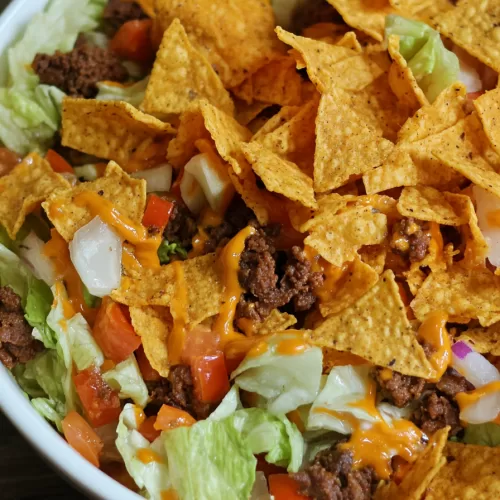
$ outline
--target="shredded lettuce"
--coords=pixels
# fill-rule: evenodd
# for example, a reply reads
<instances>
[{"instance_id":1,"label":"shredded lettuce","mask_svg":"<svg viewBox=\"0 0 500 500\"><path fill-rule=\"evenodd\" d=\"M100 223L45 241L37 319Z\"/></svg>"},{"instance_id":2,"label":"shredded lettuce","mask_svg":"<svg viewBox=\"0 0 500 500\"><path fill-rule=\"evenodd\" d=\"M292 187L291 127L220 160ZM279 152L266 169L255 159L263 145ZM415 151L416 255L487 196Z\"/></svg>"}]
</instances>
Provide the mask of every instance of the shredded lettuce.
<instances>
[{"instance_id":1,"label":"shredded lettuce","mask_svg":"<svg viewBox=\"0 0 500 500\"><path fill-rule=\"evenodd\" d=\"M161 265L164 265L170 263L172 257L176 256L183 260L187 258L187 252L183 247L176 243L170 243L166 240L163 240L158 249L158 255Z\"/></svg>"},{"instance_id":2,"label":"shredded lettuce","mask_svg":"<svg viewBox=\"0 0 500 500\"><path fill-rule=\"evenodd\" d=\"M467 444L471 444L487 446L500 446L500 425L490 422L489 423L479 424L470 424L466 427L463 439L463 442Z\"/></svg>"},{"instance_id":3,"label":"shredded lettuce","mask_svg":"<svg viewBox=\"0 0 500 500\"><path fill-rule=\"evenodd\" d=\"M459 80L460 65L457 56L445 47L438 32L434 30L424 23L407 19L396 15L388 15L386 19L385 36L398 35L400 39L400 52L407 62L417 81L431 104L443 90Z\"/></svg>"},{"instance_id":4,"label":"shredded lettuce","mask_svg":"<svg viewBox=\"0 0 500 500\"><path fill-rule=\"evenodd\" d=\"M313 402L319 391L322 372L322 350L317 347L312 347L299 354L293 355L279 354L277 350L278 344L290 336L286 334L272 335L268 340L268 349L258 356L247 356L232 374L232 378L239 387L249 392L256 393L267 400L266 407L272 414L285 414L296 409L300 406Z\"/></svg>"},{"instance_id":5,"label":"shredded lettuce","mask_svg":"<svg viewBox=\"0 0 500 500\"><path fill-rule=\"evenodd\" d=\"M113 369L103 373L103 379L113 388L118 391L120 399L132 399L138 405L144 409L148 401L148 391L143 379L138 365L133 353L131 356L117 365Z\"/></svg>"},{"instance_id":6,"label":"shredded lettuce","mask_svg":"<svg viewBox=\"0 0 500 500\"><path fill-rule=\"evenodd\" d=\"M208 418L208 420L222 420L232 415L238 410L243 408L240 398L239 393L239 389L237 385L233 385L230 390L215 410Z\"/></svg>"},{"instance_id":7,"label":"shredded lettuce","mask_svg":"<svg viewBox=\"0 0 500 500\"><path fill-rule=\"evenodd\" d=\"M110 84L102 82L97 84L99 92L95 99L109 101L125 101L136 107L140 105L144 99L146 88L149 80L149 76L131 85L124 86L122 85Z\"/></svg>"}]
</instances>

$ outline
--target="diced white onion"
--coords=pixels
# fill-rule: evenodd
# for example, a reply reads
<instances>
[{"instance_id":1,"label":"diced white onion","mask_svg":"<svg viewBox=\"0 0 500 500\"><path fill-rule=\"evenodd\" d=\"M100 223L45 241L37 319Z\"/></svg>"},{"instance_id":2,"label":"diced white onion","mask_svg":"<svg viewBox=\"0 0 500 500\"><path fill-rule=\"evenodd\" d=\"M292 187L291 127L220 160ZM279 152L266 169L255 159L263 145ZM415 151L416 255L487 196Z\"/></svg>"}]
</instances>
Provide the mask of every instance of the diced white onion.
<instances>
[{"instance_id":1,"label":"diced white onion","mask_svg":"<svg viewBox=\"0 0 500 500\"><path fill-rule=\"evenodd\" d=\"M251 495L250 500L270 500L271 498L268 488L267 481L265 475L262 471L257 471L255 476L255 480L252 491Z\"/></svg>"},{"instance_id":2,"label":"diced white onion","mask_svg":"<svg viewBox=\"0 0 500 500\"><path fill-rule=\"evenodd\" d=\"M180 184L180 190L182 199L186 205L193 214L199 214L204 207L206 206L207 202L205 195L202 188L194 176L184 170Z\"/></svg>"},{"instance_id":3,"label":"diced white onion","mask_svg":"<svg viewBox=\"0 0 500 500\"><path fill-rule=\"evenodd\" d=\"M86 165L74 167L75 173L78 179L82 179L85 181L92 181L98 179L98 172L97 168L95 164L86 164Z\"/></svg>"},{"instance_id":4,"label":"diced white onion","mask_svg":"<svg viewBox=\"0 0 500 500\"><path fill-rule=\"evenodd\" d=\"M229 177L228 173L219 168L210 161L210 157L206 154L199 154L194 157L186 164L184 172L193 175L201 187L210 206L214 211L219 212L223 209L223 205L234 192L233 185Z\"/></svg>"},{"instance_id":5,"label":"diced white onion","mask_svg":"<svg viewBox=\"0 0 500 500\"><path fill-rule=\"evenodd\" d=\"M55 282L55 272L54 267L50 259L44 255L43 251L44 243L32 230L21 244L19 252L21 257L29 266L36 278L40 279L46 282L49 286L53 286Z\"/></svg>"},{"instance_id":6,"label":"diced white onion","mask_svg":"<svg viewBox=\"0 0 500 500\"><path fill-rule=\"evenodd\" d=\"M480 398L479 400L463 409L460 413L460 419L471 424L479 424L494 421L500 412L500 391L495 391Z\"/></svg>"},{"instance_id":7,"label":"diced white onion","mask_svg":"<svg viewBox=\"0 0 500 500\"><path fill-rule=\"evenodd\" d=\"M147 192L167 192L170 190L172 181L172 168L170 164L165 164L153 168L133 173L131 177L145 179L147 184Z\"/></svg>"},{"instance_id":8,"label":"diced white onion","mask_svg":"<svg viewBox=\"0 0 500 500\"><path fill-rule=\"evenodd\" d=\"M477 388L481 387L491 382L500 380L500 374L497 368L478 352L470 352L465 358L461 359L453 353L452 358L452 366L470 382Z\"/></svg>"},{"instance_id":9,"label":"diced white onion","mask_svg":"<svg viewBox=\"0 0 500 500\"><path fill-rule=\"evenodd\" d=\"M488 216L493 212L500 211L500 198L481 188L476 186L473 187L473 192L476 202L479 227L485 238L489 246L488 258L491 264L497 267L500 267L500 225L492 224L488 220Z\"/></svg>"},{"instance_id":10,"label":"diced white onion","mask_svg":"<svg viewBox=\"0 0 500 500\"><path fill-rule=\"evenodd\" d=\"M468 93L480 91L483 89L483 83L480 77L478 70L480 66L479 62L458 46L454 46L453 51L458 57L460 65L460 71L458 79L465 85Z\"/></svg>"},{"instance_id":11,"label":"diced white onion","mask_svg":"<svg viewBox=\"0 0 500 500\"><path fill-rule=\"evenodd\" d=\"M92 295L104 297L120 286L121 276L122 242L119 236L97 216L90 222L76 232L72 241L69 246L71 259L81 279Z\"/></svg>"}]
</instances>

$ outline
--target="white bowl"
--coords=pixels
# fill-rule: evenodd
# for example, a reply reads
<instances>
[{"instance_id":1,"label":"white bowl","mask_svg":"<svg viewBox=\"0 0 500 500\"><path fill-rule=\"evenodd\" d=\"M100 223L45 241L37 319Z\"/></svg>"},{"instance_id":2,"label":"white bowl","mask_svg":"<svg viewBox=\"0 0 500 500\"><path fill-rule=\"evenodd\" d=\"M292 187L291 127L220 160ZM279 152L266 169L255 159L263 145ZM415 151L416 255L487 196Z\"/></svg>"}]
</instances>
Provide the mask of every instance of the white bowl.
<instances>
[{"instance_id":1,"label":"white bowl","mask_svg":"<svg viewBox=\"0 0 500 500\"><path fill-rule=\"evenodd\" d=\"M8 370L0 364L0 408L31 444L58 470L80 489L93 498L109 500L137 500L142 498L117 482L90 464L69 446L66 442L32 407L26 399ZM0 63L0 83L5 77L5 50L11 42L15 39L32 16L44 8L49 0L13 0L0 18L0 53L2 57Z\"/></svg>"}]
</instances>

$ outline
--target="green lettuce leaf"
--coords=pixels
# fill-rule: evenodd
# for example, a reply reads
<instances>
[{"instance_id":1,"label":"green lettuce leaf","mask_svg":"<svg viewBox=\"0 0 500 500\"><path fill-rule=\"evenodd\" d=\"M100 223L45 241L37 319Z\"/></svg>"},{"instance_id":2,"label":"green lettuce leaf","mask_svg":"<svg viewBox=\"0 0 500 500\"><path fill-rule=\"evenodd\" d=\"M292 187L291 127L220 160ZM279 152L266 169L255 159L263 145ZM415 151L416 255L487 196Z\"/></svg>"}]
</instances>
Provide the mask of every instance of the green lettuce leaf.
<instances>
[{"instance_id":1,"label":"green lettuce leaf","mask_svg":"<svg viewBox=\"0 0 500 500\"><path fill-rule=\"evenodd\" d=\"M112 101L125 101L136 107L140 105L144 99L146 88L149 80L149 76L131 85L124 86L118 85L112 85L102 82L97 84L99 91L96 97L97 100Z\"/></svg>"},{"instance_id":2,"label":"green lettuce leaf","mask_svg":"<svg viewBox=\"0 0 500 500\"><path fill-rule=\"evenodd\" d=\"M262 354L258 356L247 356L233 373L231 377L239 387L249 392L256 393L267 400L266 407L273 414L285 414L296 409L300 406L313 402L319 391L322 372L322 350L317 347L311 347L300 354L292 355L284 355L277 352L278 344L292 334L279 334L271 336L268 340L268 349Z\"/></svg>"},{"instance_id":3,"label":"green lettuce leaf","mask_svg":"<svg viewBox=\"0 0 500 500\"><path fill-rule=\"evenodd\" d=\"M500 446L500 425L490 422L489 423L479 424L470 424L466 427L463 439L463 442L467 444L471 444L487 446Z\"/></svg>"},{"instance_id":4,"label":"green lettuce leaf","mask_svg":"<svg viewBox=\"0 0 500 500\"><path fill-rule=\"evenodd\" d=\"M434 30L424 23L407 19L396 15L388 15L386 19L385 36L398 35L400 39L400 52L407 62L415 78L429 100L431 104L443 90L458 80L460 68L459 60L456 55L445 47L438 32Z\"/></svg>"},{"instance_id":5,"label":"green lettuce leaf","mask_svg":"<svg viewBox=\"0 0 500 500\"><path fill-rule=\"evenodd\" d=\"M118 364L113 369L103 373L103 379L114 389L118 391L120 399L131 399L139 406L144 408L148 401L148 390L145 384L135 357L133 353L129 358Z\"/></svg>"}]
</instances>

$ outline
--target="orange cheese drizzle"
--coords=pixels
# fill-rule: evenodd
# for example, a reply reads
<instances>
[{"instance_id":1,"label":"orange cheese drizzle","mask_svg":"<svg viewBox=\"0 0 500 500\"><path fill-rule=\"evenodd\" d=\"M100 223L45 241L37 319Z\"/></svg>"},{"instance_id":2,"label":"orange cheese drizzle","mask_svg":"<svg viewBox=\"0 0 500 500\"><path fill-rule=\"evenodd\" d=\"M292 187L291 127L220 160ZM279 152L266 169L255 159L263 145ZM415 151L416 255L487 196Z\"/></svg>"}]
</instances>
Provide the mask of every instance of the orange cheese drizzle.
<instances>
[{"instance_id":1,"label":"orange cheese drizzle","mask_svg":"<svg viewBox=\"0 0 500 500\"><path fill-rule=\"evenodd\" d=\"M493 227L500 228L500 208L499 210L495 210L488 213L487 216L487 224Z\"/></svg>"},{"instance_id":2,"label":"orange cheese drizzle","mask_svg":"<svg viewBox=\"0 0 500 500\"><path fill-rule=\"evenodd\" d=\"M471 405L475 404L480 399L492 393L500 391L500 381L494 381L489 383L484 386L469 392L458 393L455 398L459 406L460 410L463 410Z\"/></svg>"},{"instance_id":3,"label":"orange cheese drizzle","mask_svg":"<svg viewBox=\"0 0 500 500\"><path fill-rule=\"evenodd\" d=\"M163 463L163 459L159 454L152 450L148 448L142 448L137 451L136 456L142 463L147 464L154 462L159 463Z\"/></svg>"},{"instance_id":4,"label":"orange cheese drizzle","mask_svg":"<svg viewBox=\"0 0 500 500\"><path fill-rule=\"evenodd\" d=\"M187 313L188 299L187 290L183 266L180 261L173 261L170 265L174 267L176 282L175 292L170 305L171 313L174 321L172 329L168 337L167 344L169 360L172 365L180 364L186 337L186 328L188 321Z\"/></svg>"}]
</instances>

